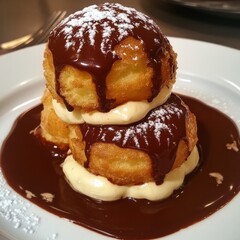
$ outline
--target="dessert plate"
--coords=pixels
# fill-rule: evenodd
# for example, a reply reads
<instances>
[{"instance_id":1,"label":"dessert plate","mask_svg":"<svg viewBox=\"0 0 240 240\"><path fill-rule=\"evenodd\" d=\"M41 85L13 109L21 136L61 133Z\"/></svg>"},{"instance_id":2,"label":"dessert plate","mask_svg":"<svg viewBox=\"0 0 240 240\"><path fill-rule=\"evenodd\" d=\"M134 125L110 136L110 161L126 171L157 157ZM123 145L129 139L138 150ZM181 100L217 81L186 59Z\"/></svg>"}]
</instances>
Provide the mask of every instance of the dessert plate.
<instances>
[{"instance_id":1,"label":"dessert plate","mask_svg":"<svg viewBox=\"0 0 240 240\"><path fill-rule=\"evenodd\" d=\"M178 54L178 68L177 81L174 88L175 92L195 97L225 113L233 119L240 130L240 111L239 107L240 97L240 51L233 49L209 43L177 38L168 38ZM43 240L51 240L80 239L110 239L110 238L74 224L65 219L60 218L43 210L17 194L7 185L0 170L0 240L2 235L10 239L26 240L30 239ZM39 45L14 52L0 57L0 74L1 78L0 89L0 146L9 132L14 121L19 114L40 102L45 83L43 75L42 65L44 45ZM240 193L224 207L204 220L203 220L177 232L160 239L175 240L180 239L191 240L214 239L223 240L227 239L232 240L240 239Z\"/></svg>"}]
</instances>

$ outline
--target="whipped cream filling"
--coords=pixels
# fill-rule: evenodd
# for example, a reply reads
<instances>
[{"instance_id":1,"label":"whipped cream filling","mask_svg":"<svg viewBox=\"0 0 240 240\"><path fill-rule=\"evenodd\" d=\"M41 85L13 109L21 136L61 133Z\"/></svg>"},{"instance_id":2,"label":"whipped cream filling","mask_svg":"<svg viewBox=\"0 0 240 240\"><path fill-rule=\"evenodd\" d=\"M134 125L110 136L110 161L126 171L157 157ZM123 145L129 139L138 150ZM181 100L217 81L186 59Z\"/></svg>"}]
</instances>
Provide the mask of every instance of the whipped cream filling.
<instances>
[{"instance_id":1,"label":"whipped cream filling","mask_svg":"<svg viewBox=\"0 0 240 240\"><path fill-rule=\"evenodd\" d=\"M145 101L131 101L121 105L105 113L96 111L93 111L88 113L84 113L79 110L74 110L71 112L68 111L64 104L60 103L53 99L52 104L55 111L58 117L64 121L70 124L81 124L85 122L89 124L98 125L112 125L110 124L124 125L136 122L144 118L149 111L164 103L167 100L171 93L172 85L168 86L165 86L160 92L151 102Z\"/></svg>"},{"instance_id":2,"label":"whipped cream filling","mask_svg":"<svg viewBox=\"0 0 240 240\"><path fill-rule=\"evenodd\" d=\"M67 180L73 189L76 191L93 198L106 201L112 201L117 200L123 198L129 197L137 199L147 199L153 201L160 200L164 199L168 197L172 194L174 190L178 189L183 183L185 176L191 172L197 165L199 160L199 155L197 147L195 146L188 158L180 167L176 168L171 171L165 176L164 181L161 185L156 185L155 182L151 182L145 183L141 185L125 186L120 186L112 183L106 178L101 176L97 176L91 173L77 162L74 159L72 155L69 155L65 160L62 165L63 171L65 175Z\"/></svg>"}]
</instances>

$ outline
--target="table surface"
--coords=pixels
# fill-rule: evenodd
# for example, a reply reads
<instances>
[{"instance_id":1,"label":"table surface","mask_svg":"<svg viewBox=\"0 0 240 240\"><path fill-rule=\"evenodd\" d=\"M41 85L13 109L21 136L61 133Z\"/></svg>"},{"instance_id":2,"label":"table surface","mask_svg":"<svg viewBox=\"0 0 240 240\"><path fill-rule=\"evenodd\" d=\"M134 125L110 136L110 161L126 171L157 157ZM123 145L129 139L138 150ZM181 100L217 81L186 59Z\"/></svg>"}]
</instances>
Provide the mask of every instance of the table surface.
<instances>
[{"instance_id":1,"label":"table surface","mask_svg":"<svg viewBox=\"0 0 240 240\"><path fill-rule=\"evenodd\" d=\"M205 11L197 8L180 6L172 1L162 0L134 0L130 1L124 0L113 1L109 0L108 2L118 2L128 6L133 7L140 11L145 13L154 19L155 21L161 28L163 33L168 36L177 37L200 40L228 46L233 48L240 49L240 12L238 15L224 14L214 11ZM44 22L51 13L56 10L66 10L68 14L76 11L84 7L95 3L99 4L105 2L101 0L24 0L20 1L14 0L0 0L0 43L17 38L36 31Z\"/></svg>"}]
</instances>

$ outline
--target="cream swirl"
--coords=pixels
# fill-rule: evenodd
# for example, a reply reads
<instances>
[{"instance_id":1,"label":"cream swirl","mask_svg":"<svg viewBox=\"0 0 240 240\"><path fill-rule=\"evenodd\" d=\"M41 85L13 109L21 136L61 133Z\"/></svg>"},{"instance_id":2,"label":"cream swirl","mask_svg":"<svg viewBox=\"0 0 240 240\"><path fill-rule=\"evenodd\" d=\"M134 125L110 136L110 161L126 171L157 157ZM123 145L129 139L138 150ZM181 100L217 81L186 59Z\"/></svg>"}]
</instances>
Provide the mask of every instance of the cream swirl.
<instances>
[{"instance_id":1,"label":"cream swirl","mask_svg":"<svg viewBox=\"0 0 240 240\"><path fill-rule=\"evenodd\" d=\"M151 102L145 101L135 101L128 102L117 107L113 109L108 112L101 112L95 111L87 113L84 113L79 110L73 110L72 112L68 111L64 104L60 103L53 99L52 104L55 111L59 118L66 122L70 124L80 124L85 122L89 124L98 125L109 125L113 124L120 125L124 125L136 122L144 118L149 111L162 104L167 100L171 93L172 85L168 86L165 86L155 98Z\"/></svg>"},{"instance_id":2,"label":"cream swirl","mask_svg":"<svg viewBox=\"0 0 240 240\"><path fill-rule=\"evenodd\" d=\"M174 190L178 189L182 184L186 175L190 173L197 165L199 160L199 156L197 147L195 146L188 158L180 167L174 169L165 175L164 181L161 185L156 185L155 182L151 182L145 183L141 185L125 186L120 186L112 183L106 178L101 176L97 176L91 173L77 162L74 159L72 155L69 155L65 160L62 165L63 171L65 175L67 180L71 186L74 190L81 193L93 198L102 200L107 201L112 201L117 200L123 198L130 197L140 199L147 199L153 201L161 200L167 198L172 194Z\"/></svg>"}]
</instances>

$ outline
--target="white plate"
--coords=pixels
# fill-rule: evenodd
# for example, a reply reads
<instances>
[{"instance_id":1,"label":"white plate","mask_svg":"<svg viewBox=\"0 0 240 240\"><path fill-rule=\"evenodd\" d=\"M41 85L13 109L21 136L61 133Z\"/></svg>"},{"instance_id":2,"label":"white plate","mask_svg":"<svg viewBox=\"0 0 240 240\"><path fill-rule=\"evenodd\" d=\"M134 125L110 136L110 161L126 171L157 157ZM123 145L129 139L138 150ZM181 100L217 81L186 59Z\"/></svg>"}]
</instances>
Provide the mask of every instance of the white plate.
<instances>
[{"instance_id":1,"label":"white plate","mask_svg":"<svg viewBox=\"0 0 240 240\"><path fill-rule=\"evenodd\" d=\"M216 107L230 116L236 123L240 130L240 51L225 47L202 42L175 38L169 38L169 39L178 55L178 69L177 82L175 86L174 91L198 98L212 106ZM43 52L44 46L40 45L5 55L0 57L0 134L0 145L9 131L15 118L23 111L39 103L42 95L45 83L43 77L42 66ZM6 236L11 239L26 240L31 239L41 240L92 239L109 239L109 238L71 223L45 211L19 196L7 186L0 171L0 234ZM182 239L187 240L200 240L204 239L219 240L240 240L240 194L239 194L223 208L204 220L161 239L176 240Z\"/></svg>"}]
</instances>

